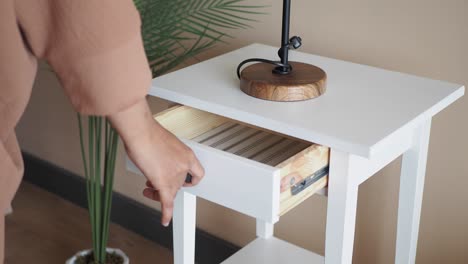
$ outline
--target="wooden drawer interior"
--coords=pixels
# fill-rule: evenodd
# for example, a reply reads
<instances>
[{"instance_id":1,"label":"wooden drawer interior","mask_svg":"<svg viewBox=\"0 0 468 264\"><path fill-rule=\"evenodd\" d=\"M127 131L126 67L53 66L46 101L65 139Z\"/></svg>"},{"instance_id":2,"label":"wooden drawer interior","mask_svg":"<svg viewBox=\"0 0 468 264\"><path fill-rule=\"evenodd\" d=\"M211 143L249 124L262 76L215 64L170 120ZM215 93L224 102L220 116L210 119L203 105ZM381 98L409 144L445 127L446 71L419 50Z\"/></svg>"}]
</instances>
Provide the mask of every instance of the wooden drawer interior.
<instances>
[{"instance_id":1,"label":"wooden drawer interior","mask_svg":"<svg viewBox=\"0 0 468 264\"><path fill-rule=\"evenodd\" d=\"M154 116L161 125L180 138L191 140L241 157L259 162L280 169L281 180L280 193L280 215L282 215L327 185L328 179L329 148L284 135L200 110L185 106L175 106Z\"/></svg>"}]
</instances>

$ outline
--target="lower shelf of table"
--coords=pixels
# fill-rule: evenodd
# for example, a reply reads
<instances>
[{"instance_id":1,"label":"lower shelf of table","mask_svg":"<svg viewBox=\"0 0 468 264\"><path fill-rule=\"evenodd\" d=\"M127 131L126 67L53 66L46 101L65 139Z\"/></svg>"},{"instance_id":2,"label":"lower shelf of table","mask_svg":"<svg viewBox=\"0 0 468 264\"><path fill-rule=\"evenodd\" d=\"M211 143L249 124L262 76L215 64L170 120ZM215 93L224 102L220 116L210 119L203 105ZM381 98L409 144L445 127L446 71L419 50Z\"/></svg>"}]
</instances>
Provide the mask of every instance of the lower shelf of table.
<instances>
[{"instance_id":1,"label":"lower shelf of table","mask_svg":"<svg viewBox=\"0 0 468 264\"><path fill-rule=\"evenodd\" d=\"M250 243L221 264L257 264L261 263L276 264L284 264L288 263L301 264L323 264L325 261L324 257L274 237L268 239L258 238Z\"/></svg>"}]
</instances>

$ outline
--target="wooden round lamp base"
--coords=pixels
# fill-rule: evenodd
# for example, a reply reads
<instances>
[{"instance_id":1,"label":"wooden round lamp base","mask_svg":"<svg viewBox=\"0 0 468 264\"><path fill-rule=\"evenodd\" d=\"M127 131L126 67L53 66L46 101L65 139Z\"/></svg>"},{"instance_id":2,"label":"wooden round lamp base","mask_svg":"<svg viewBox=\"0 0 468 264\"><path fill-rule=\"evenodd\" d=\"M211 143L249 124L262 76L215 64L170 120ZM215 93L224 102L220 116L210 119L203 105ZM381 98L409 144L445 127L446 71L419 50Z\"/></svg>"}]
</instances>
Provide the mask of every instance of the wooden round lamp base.
<instances>
[{"instance_id":1,"label":"wooden round lamp base","mask_svg":"<svg viewBox=\"0 0 468 264\"><path fill-rule=\"evenodd\" d=\"M289 62L293 70L287 75L276 74L272 72L276 66L265 63L257 63L249 66L242 70L240 77L240 86L242 91L251 96L265 100L278 101L298 101L310 99L317 97L324 93L326 89L326 74L322 69L315 66L299 62Z\"/></svg>"}]
</instances>

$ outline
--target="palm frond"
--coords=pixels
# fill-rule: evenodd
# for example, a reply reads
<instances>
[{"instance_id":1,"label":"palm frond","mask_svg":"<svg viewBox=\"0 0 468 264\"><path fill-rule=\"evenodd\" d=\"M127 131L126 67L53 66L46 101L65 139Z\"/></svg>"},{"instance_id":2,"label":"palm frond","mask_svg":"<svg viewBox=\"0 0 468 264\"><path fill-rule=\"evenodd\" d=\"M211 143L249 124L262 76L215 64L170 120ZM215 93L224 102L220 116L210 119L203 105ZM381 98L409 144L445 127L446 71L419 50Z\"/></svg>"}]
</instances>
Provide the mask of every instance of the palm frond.
<instances>
[{"instance_id":1,"label":"palm frond","mask_svg":"<svg viewBox=\"0 0 468 264\"><path fill-rule=\"evenodd\" d=\"M154 77L163 74L178 66L186 60L197 55L219 43L225 42L225 38L233 38L225 31L250 28L250 23L257 21L252 16L266 13L260 12L267 6L259 5L248 5L246 0L134 0L142 19L142 33L146 52Z\"/></svg>"}]
</instances>

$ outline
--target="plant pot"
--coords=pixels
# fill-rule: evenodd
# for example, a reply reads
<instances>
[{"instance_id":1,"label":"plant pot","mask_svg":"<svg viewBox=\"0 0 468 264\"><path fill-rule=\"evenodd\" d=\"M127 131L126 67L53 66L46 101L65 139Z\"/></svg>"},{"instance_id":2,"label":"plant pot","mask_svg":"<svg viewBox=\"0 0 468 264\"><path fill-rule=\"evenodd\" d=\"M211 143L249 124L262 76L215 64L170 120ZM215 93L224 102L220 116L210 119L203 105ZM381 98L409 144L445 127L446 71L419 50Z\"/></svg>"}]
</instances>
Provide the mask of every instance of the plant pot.
<instances>
[{"instance_id":1,"label":"plant pot","mask_svg":"<svg viewBox=\"0 0 468 264\"><path fill-rule=\"evenodd\" d=\"M123 260L123 264L130 264L128 256L122 251L120 249L108 248L106 250L107 253L114 253L122 257L124 261ZM91 252L91 249L87 249L89 250L84 250L79 252L69 259L67 260L65 264L75 264L76 259L81 256L85 256Z\"/></svg>"}]
</instances>

